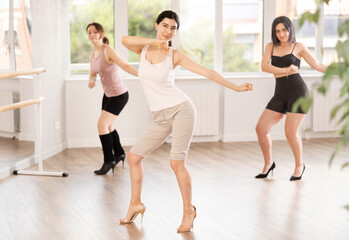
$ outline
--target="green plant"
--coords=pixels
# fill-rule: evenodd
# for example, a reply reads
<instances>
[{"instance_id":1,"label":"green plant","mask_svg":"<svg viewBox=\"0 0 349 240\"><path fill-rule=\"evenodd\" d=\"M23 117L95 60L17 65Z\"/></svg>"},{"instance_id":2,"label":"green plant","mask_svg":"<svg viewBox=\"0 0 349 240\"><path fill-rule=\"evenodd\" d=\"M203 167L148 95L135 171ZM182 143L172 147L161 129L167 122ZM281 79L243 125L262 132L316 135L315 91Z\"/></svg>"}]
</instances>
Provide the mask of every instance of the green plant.
<instances>
[{"instance_id":1,"label":"green plant","mask_svg":"<svg viewBox=\"0 0 349 240\"><path fill-rule=\"evenodd\" d=\"M342 126L339 130L335 132L335 136L341 136L343 140L338 143L329 160L329 166L331 166L334 158L343 146L347 146L349 138L349 41L347 38L349 35L349 21L348 19L338 26L338 33L339 37L346 37L343 41L338 41L335 47L337 53L338 59L329 65L320 83L313 88L316 91L326 96L326 93L329 88L332 81L335 76L341 81L342 87L340 93L340 103L332 109L330 117L332 121L337 115L341 115L337 124ZM300 23L301 27L305 21L318 23L320 12L320 5L324 3L329 4L330 0L317 0L317 8L316 13L306 12L301 16ZM300 105L303 110L307 110L311 107L313 93L311 92L309 97L300 99L296 103L293 107L295 111ZM349 166L349 162L345 162L342 166L341 169ZM349 204L345 207L349 210Z\"/></svg>"}]
</instances>

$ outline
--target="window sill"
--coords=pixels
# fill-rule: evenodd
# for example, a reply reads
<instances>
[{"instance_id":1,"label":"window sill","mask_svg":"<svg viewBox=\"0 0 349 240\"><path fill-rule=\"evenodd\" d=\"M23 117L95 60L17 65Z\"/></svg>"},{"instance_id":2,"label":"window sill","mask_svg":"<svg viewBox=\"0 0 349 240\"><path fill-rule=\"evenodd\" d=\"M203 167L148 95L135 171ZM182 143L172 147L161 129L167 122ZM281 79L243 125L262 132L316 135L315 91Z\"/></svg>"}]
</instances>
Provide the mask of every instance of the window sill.
<instances>
[{"instance_id":1,"label":"window sill","mask_svg":"<svg viewBox=\"0 0 349 240\"><path fill-rule=\"evenodd\" d=\"M273 78L273 75L268 73L262 72L250 72L246 73L241 72L237 73L224 73L222 74L224 78L231 79L258 79ZM301 71L300 73L302 77L307 79L318 78L323 76L323 73L318 72L313 70L314 71ZM73 74L66 78L64 79L67 81L88 81L88 74ZM206 78L200 75L195 74L191 74L189 75L181 75L175 76L175 80L202 79L206 79ZM135 77L131 75L124 75L126 76L121 76L122 81L129 81L138 80L138 77ZM96 80L100 80L98 76Z\"/></svg>"}]
</instances>

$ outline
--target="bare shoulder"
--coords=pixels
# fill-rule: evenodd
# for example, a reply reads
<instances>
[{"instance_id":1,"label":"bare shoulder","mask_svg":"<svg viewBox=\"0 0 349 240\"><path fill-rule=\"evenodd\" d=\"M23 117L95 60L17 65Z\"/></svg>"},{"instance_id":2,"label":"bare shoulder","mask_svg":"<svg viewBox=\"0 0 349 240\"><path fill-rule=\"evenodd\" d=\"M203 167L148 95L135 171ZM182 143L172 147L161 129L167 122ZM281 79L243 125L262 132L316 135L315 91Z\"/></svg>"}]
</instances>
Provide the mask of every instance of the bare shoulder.
<instances>
[{"instance_id":1,"label":"bare shoulder","mask_svg":"<svg viewBox=\"0 0 349 240\"><path fill-rule=\"evenodd\" d=\"M107 52L111 52L115 50L111 47L111 46L107 44L105 47L105 51Z\"/></svg>"},{"instance_id":2,"label":"bare shoulder","mask_svg":"<svg viewBox=\"0 0 349 240\"><path fill-rule=\"evenodd\" d=\"M268 42L266 46L266 48L272 48L273 47L273 43L272 42Z\"/></svg>"},{"instance_id":3,"label":"bare shoulder","mask_svg":"<svg viewBox=\"0 0 349 240\"><path fill-rule=\"evenodd\" d=\"M267 44L265 48L267 50L271 50L273 48L274 44L271 42L267 43Z\"/></svg>"},{"instance_id":4,"label":"bare shoulder","mask_svg":"<svg viewBox=\"0 0 349 240\"><path fill-rule=\"evenodd\" d=\"M300 52L308 48L301 42L296 42L296 44L295 48L297 48Z\"/></svg>"},{"instance_id":5,"label":"bare shoulder","mask_svg":"<svg viewBox=\"0 0 349 240\"><path fill-rule=\"evenodd\" d=\"M296 44L295 49L298 54L296 55L300 55L298 56L303 57L303 54L307 52L308 52L308 48L302 43L300 42L296 42Z\"/></svg>"},{"instance_id":6,"label":"bare shoulder","mask_svg":"<svg viewBox=\"0 0 349 240\"><path fill-rule=\"evenodd\" d=\"M184 56L185 58L185 54L183 53L179 50L178 49L174 49L173 52L173 61L176 66L180 60L181 61L183 58Z\"/></svg>"}]
</instances>

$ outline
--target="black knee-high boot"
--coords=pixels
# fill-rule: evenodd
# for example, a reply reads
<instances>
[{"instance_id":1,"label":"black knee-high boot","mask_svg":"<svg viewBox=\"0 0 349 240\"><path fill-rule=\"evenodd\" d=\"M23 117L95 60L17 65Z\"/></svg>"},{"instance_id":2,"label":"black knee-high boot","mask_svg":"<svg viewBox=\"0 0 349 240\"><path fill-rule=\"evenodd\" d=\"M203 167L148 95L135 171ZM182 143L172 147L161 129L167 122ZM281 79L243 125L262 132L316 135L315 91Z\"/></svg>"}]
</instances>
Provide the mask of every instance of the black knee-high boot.
<instances>
[{"instance_id":1,"label":"black knee-high boot","mask_svg":"<svg viewBox=\"0 0 349 240\"><path fill-rule=\"evenodd\" d=\"M115 158L112 151L113 147L113 139L110 133L107 134L99 136L102 145L104 157L104 162L101 168L101 169L94 171L95 174L102 175L107 174L111 168L114 174L114 168L116 164L115 159Z\"/></svg>"},{"instance_id":2,"label":"black knee-high boot","mask_svg":"<svg viewBox=\"0 0 349 240\"><path fill-rule=\"evenodd\" d=\"M111 135L113 139L113 147L115 156L115 160L116 164L118 164L121 160L124 166L125 154L124 150L121 145L120 140L118 133L115 128L115 130L112 133L111 131Z\"/></svg>"}]
</instances>

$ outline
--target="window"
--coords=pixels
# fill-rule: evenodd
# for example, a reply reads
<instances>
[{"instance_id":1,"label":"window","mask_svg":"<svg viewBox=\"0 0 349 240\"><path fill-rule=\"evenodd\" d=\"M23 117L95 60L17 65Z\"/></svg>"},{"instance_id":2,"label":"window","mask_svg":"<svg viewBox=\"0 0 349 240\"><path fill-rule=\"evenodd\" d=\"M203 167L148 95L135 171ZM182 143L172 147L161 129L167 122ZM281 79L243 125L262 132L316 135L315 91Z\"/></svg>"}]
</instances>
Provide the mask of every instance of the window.
<instances>
[{"instance_id":1,"label":"window","mask_svg":"<svg viewBox=\"0 0 349 240\"><path fill-rule=\"evenodd\" d=\"M337 53L334 47L338 40L343 40L345 38L339 39L338 35L338 26L346 20L349 19L349 1L337 0L331 0L328 5L324 4L324 27L323 50L323 62L327 65L338 59L337 58Z\"/></svg>"},{"instance_id":2,"label":"window","mask_svg":"<svg viewBox=\"0 0 349 240\"><path fill-rule=\"evenodd\" d=\"M32 55L31 32L31 16L29 0L22 0L24 1L16 0L12 1L6 0L0 0L0 36L1 40L0 47L0 70L26 70L32 68Z\"/></svg>"},{"instance_id":3,"label":"window","mask_svg":"<svg viewBox=\"0 0 349 240\"><path fill-rule=\"evenodd\" d=\"M223 0L223 72L239 72L258 71L262 55L262 25L262 2L259 0Z\"/></svg>"},{"instance_id":4,"label":"window","mask_svg":"<svg viewBox=\"0 0 349 240\"><path fill-rule=\"evenodd\" d=\"M155 38L156 36L155 24L157 16L164 10L167 10L171 8L171 0L129 0L128 3L128 35L133 36L139 36L147 38ZM136 53L129 51L128 61L131 63L139 63L139 57Z\"/></svg>"},{"instance_id":5,"label":"window","mask_svg":"<svg viewBox=\"0 0 349 240\"><path fill-rule=\"evenodd\" d=\"M180 37L180 50L189 56L196 62L201 64L206 67L210 68L214 68L214 43L215 35L214 37L215 9L215 2L211 0L180 0L180 17L181 25L179 29Z\"/></svg>"},{"instance_id":6,"label":"window","mask_svg":"<svg viewBox=\"0 0 349 240\"><path fill-rule=\"evenodd\" d=\"M0 69L10 69L10 49L9 28L9 1L7 0L0 0L0 14L1 12L0 19Z\"/></svg>"},{"instance_id":7,"label":"window","mask_svg":"<svg viewBox=\"0 0 349 240\"><path fill-rule=\"evenodd\" d=\"M31 19L30 2L29 0L21 1L18 0L13 2L15 3L14 8L14 42L16 62L16 70L27 70L33 68L32 57L32 52L31 29Z\"/></svg>"},{"instance_id":8,"label":"window","mask_svg":"<svg viewBox=\"0 0 349 240\"><path fill-rule=\"evenodd\" d=\"M323 62L328 64L336 58L335 44L338 40L337 26L349 17L349 1L337 0L331 0L329 8L325 3L324 14L319 17L324 19L324 25L309 24L307 21L303 26L299 28L299 20L305 11L315 12L317 0L272 0L268 1L258 0L132 0L125 1L111 0L71 0L71 66L74 73L75 65L79 71L84 68L86 73L89 69L88 62L89 51L94 47L88 42L85 30L87 24L93 21L102 23L112 46L116 49L123 59L135 65L139 63L139 58L136 54L126 50L121 43L121 36L130 35L154 38L156 34L154 24L159 13L164 10L173 8L179 14L181 25L174 42L176 47L192 58L196 62L210 68L225 72L258 72L263 52L263 44L271 41L270 32L271 25L265 25L263 20L267 22L278 16L286 15L293 21L295 28L297 41L304 43L315 56L323 56ZM324 29L324 36L316 35L316 28ZM311 69L306 62L301 61L302 69ZM222 15L216 15L216 7L222 8ZM7 54L3 45L1 54ZM186 71L179 71L181 75L189 73ZM8 1L1 0L3 6ZM323 43L323 49L320 49L320 43ZM117 39L114 46L114 35ZM114 24L118 27L114 30ZM217 25L220 29L215 29Z\"/></svg>"},{"instance_id":9,"label":"window","mask_svg":"<svg viewBox=\"0 0 349 240\"><path fill-rule=\"evenodd\" d=\"M109 39L110 45L114 47L114 0L70 0L70 39L71 55L72 71L73 73L84 72L88 72L89 66L88 64L90 51L94 48L88 40L85 28L89 23L93 22L97 22L102 24L104 28L105 32L105 36ZM76 67L73 67L75 63Z\"/></svg>"}]
</instances>

